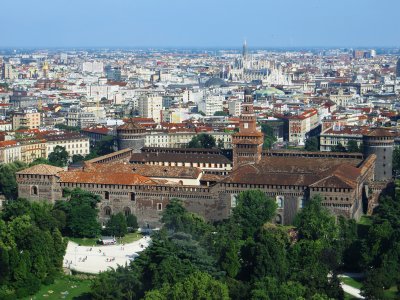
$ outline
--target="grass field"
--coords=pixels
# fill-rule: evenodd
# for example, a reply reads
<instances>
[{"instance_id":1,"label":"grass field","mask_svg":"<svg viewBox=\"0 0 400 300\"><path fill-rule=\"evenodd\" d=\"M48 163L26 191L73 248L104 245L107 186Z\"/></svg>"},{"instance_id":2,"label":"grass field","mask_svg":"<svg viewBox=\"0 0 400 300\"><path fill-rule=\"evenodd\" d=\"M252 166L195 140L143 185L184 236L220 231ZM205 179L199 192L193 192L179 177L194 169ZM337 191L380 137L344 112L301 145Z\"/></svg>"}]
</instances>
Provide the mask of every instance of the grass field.
<instances>
[{"instance_id":1,"label":"grass field","mask_svg":"<svg viewBox=\"0 0 400 300\"><path fill-rule=\"evenodd\" d=\"M367 216L365 215L361 217L358 223L359 224L364 225L368 225L366 226L372 225L372 220L370 216Z\"/></svg>"},{"instance_id":2,"label":"grass field","mask_svg":"<svg viewBox=\"0 0 400 300\"><path fill-rule=\"evenodd\" d=\"M362 283L361 279L356 279L349 277L342 277L340 278L343 283L352 287L359 289L362 287Z\"/></svg>"},{"instance_id":3,"label":"grass field","mask_svg":"<svg viewBox=\"0 0 400 300\"><path fill-rule=\"evenodd\" d=\"M74 276L63 276L57 279L56 279L54 283L49 285L43 286L35 295L24 298L24 300L45 300L54 300L63 299L67 300L72 299L78 300L83 300L90 299L84 294L90 292L90 286L93 280L87 279L81 279Z\"/></svg>"},{"instance_id":4,"label":"grass field","mask_svg":"<svg viewBox=\"0 0 400 300\"><path fill-rule=\"evenodd\" d=\"M132 232L134 233L129 233L120 239L121 238L117 238L117 240L119 243L123 243L125 244L133 242L142 238L142 234L141 234L137 232ZM71 238L73 237L67 239L83 246L92 246L97 244L98 238Z\"/></svg>"},{"instance_id":5,"label":"grass field","mask_svg":"<svg viewBox=\"0 0 400 300\"><path fill-rule=\"evenodd\" d=\"M362 279L360 279L356 278L356 279L348 277L342 277L340 278L343 283L358 289L361 289L362 285ZM399 295L396 287L394 286L389 289L384 291L385 299L390 300L392 300L399 299ZM345 300L349 300L356 299L349 295L350 294L345 294Z\"/></svg>"}]
</instances>

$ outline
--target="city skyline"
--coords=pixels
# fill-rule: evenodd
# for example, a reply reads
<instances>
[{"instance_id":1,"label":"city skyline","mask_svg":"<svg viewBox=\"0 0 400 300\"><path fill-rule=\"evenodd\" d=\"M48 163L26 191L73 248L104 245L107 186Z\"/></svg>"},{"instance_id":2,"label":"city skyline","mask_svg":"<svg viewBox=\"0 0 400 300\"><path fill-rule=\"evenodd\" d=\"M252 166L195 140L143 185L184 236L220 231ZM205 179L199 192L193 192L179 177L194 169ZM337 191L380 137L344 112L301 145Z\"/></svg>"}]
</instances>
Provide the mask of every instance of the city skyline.
<instances>
[{"instance_id":1,"label":"city skyline","mask_svg":"<svg viewBox=\"0 0 400 300\"><path fill-rule=\"evenodd\" d=\"M255 0L244 3L226 0L215 2L208 0L197 3L188 3L183 0L142 2L133 2L122 0L115 1L111 9L106 1L60 1L56 7L48 0L37 2L23 1L4 2L3 9L7 12L0 21L0 26L4 29L0 47L32 48L104 48L238 48L245 39L252 48L266 48L373 47L398 47L400 43L396 39L396 12L400 7L400 3L392 0L381 1L379 6L375 5L376 1L370 0L361 2L357 1L348 3L343 0L332 2L313 0L299 2L291 0L271 3Z\"/></svg>"}]
</instances>

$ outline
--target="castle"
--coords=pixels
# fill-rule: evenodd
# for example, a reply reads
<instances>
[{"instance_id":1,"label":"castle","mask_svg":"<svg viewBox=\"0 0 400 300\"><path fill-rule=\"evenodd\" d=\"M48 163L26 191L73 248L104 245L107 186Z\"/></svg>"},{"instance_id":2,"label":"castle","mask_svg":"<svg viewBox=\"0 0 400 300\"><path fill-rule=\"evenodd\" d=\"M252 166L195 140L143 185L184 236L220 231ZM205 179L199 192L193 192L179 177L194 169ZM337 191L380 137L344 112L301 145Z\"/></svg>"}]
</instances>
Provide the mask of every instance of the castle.
<instances>
[{"instance_id":1,"label":"castle","mask_svg":"<svg viewBox=\"0 0 400 300\"><path fill-rule=\"evenodd\" d=\"M251 92L246 89L240 123L240 130L233 135L233 163L216 150L198 149L142 148L141 153L129 148L85 162L82 167L68 170L47 165L37 165L21 171L17 173L18 192L20 197L32 200L53 202L63 198L63 189L81 188L101 196L101 201L98 205L100 221L104 224L113 213L136 214L140 226L150 228L160 227L160 215L172 197L181 199L188 210L200 214L207 220L214 221L227 218L236 204L236 195L247 189L260 189L276 201L278 208L275 222L281 224L291 224L297 211L313 196L319 194L323 200L321 204L337 215L358 219L367 210L371 210L377 202L379 195L391 180L392 168L391 163L394 141L393 134L388 130L377 128L364 137L364 154L358 153L273 151L262 151L263 136L257 127ZM123 130L136 130L135 126L131 124Z\"/></svg>"}]
</instances>

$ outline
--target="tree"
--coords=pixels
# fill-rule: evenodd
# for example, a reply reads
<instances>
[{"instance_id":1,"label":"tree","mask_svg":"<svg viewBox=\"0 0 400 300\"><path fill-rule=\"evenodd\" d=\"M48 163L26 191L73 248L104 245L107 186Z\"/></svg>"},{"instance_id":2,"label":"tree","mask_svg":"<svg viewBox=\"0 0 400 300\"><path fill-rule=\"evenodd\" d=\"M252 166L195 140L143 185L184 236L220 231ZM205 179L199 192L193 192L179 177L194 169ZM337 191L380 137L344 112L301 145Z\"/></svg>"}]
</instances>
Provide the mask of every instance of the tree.
<instances>
[{"instance_id":1,"label":"tree","mask_svg":"<svg viewBox=\"0 0 400 300\"><path fill-rule=\"evenodd\" d=\"M65 167L67 165L68 161L68 156L69 158L68 152L64 149L66 148L58 145L57 145L50 154L49 153L48 159L50 163L51 164L55 166L61 167Z\"/></svg>"},{"instance_id":2,"label":"tree","mask_svg":"<svg viewBox=\"0 0 400 300\"><path fill-rule=\"evenodd\" d=\"M400 173L400 147L395 147L393 153L393 159L392 157L393 165L393 172L395 175L399 175Z\"/></svg>"},{"instance_id":3,"label":"tree","mask_svg":"<svg viewBox=\"0 0 400 300\"><path fill-rule=\"evenodd\" d=\"M267 124L263 123L262 125L261 123L261 129L264 135L264 138L263 149L270 149L272 146L275 141L276 143L276 136L275 136L273 127Z\"/></svg>"},{"instance_id":4,"label":"tree","mask_svg":"<svg viewBox=\"0 0 400 300\"><path fill-rule=\"evenodd\" d=\"M96 237L100 234L101 230L100 225L97 220L97 211L91 207L86 203L79 206L72 206L69 218L69 223L68 225L71 232L72 236L77 237L87 237L91 238Z\"/></svg>"},{"instance_id":5,"label":"tree","mask_svg":"<svg viewBox=\"0 0 400 300\"><path fill-rule=\"evenodd\" d=\"M193 137L191 141L189 142L188 147L189 148L208 148L206 149L215 148L216 146L216 141L214 137L208 134L202 133Z\"/></svg>"},{"instance_id":6,"label":"tree","mask_svg":"<svg viewBox=\"0 0 400 300\"><path fill-rule=\"evenodd\" d=\"M308 138L305 143L305 150L307 151L314 152L319 151L319 144L318 137L314 136L309 138Z\"/></svg>"},{"instance_id":7,"label":"tree","mask_svg":"<svg viewBox=\"0 0 400 300\"><path fill-rule=\"evenodd\" d=\"M16 178L16 172L17 172L25 168L26 168L26 164L18 161L15 162L7 164L0 164L0 193L4 195L6 199L11 200L16 199L18 193Z\"/></svg>"},{"instance_id":8,"label":"tree","mask_svg":"<svg viewBox=\"0 0 400 300\"><path fill-rule=\"evenodd\" d=\"M242 276L247 280L259 280L266 276L270 276L281 281L286 279L288 274L289 264L287 256L287 250L289 246L289 241L288 234L280 228L271 224L267 224L269 225L259 229L255 235L255 239L248 239L242 250L242 257L243 263Z\"/></svg>"},{"instance_id":9,"label":"tree","mask_svg":"<svg viewBox=\"0 0 400 300\"><path fill-rule=\"evenodd\" d=\"M46 159L41 157L39 158L38 158L33 161L29 164L29 167L36 166L34 165L44 164L51 165L51 164L48 159Z\"/></svg>"},{"instance_id":10,"label":"tree","mask_svg":"<svg viewBox=\"0 0 400 300\"><path fill-rule=\"evenodd\" d=\"M106 228L106 233L113 236L122 237L126 235L127 231L127 224L125 216L121 212L119 213L111 216L107 223Z\"/></svg>"},{"instance_id":11,"label":"tree","mask_svg":"<svg viewBox=\"0 0 400 300\"><path fill-rule=\"evenodd\" d=\"M339 142L336 146L332 146L331 148L331 152L345 152L347 151L345 147Z\"/></svg>"},{"instance_id":12,"label":"tree","mask_svg":"<svg viewBox=\"0 0 400 300\"><path fill-rule=\"evenodd\" d=\"M64 230L64 234L79 237L95 237L99 235L101 231L101 227L97 219L98 212L97 207L97 203L100 202L100 197L87 191L77 188L72 190L64 189L64 196L69 198L69 201L60 200L55 202L55 210L60 210L64 212L66 216L66 225Z\"/></svg>"},{"instance_id":13,"label":"tree","mask_svg":"<svg viewBox=\"0 0 400 300\"><path fill-rule=\"evenodd\" d=\"M138 227L137 217L135 215L131 214L130 214L126 216L126 220L127 226L131 231L135 231L137 230L139 226Z\"/></svg>"},{"instance_id":14,"label":"tree","mask_svg":"<svg viewBox=\"0 0 400 300\"><path fill-rule=\"evenodd\" d=\"M72 157L72 163L75 163L84 161L84 159L85 159L83 155L79 154L74 154Z\"/></svg>"},{"instance_id":15,"label":"tree","mask_svg":"<svg viewBox=\"0 0 400 300\"><path fill-rule=\"evenodd\" d=\"M228 116L228 113L224 111L216 111L214 114L214 116Z\"/></svg>"},{"instance_id":16,"label":"tree","mask_svg":"<svg viewBox=\"0 0 400 300\"><path fill-rule=\"evenodd\" d=\"M95 300L102 300L125 299L141 299L143 295L143 286L140 280L139 276L139 272L133 272L132 269L119 266L118 265L117 269L106 272L100 273L94 281L91 287L91 298Z\"/></svg>"},{"instance_id":17,"label":"tree","mask_svg":"<svg viewBox=\"0 0 400 300\"><path fill-rule=\"evenodd\" d=\"M268 300L272 299L276 300L297 299L304 299L306 288L302 285L298 283L289 281L290 282L282 282L273 277L264 277L259 281L255 282L254 286L251 292L251 300Z\"/></svg>"},{"instance_id":18,"label":"tree","mask_svg":"<svg viewBox=\"0 0 400 300\"><path fill-rule=\"evenodd\" d=\"M248 190L240 193L237 197L237 201L236 206L233 210L233 218L235 222L239 225L242 231L244 239L245 238L253 236L256 231L265 223L271 220L275 215L277 206L274 200L267 198L264 192L260 190Z\"/></svg>"},{"instance_id":19,"label":"tree","mask_svg":"<svg viewBox=\"0 0 400 300\"><path fill-rule=\"evenodd\" d=\"M90 153L83 159L88 160L101 156L106 155L111 153L114 152L114 147L115 141L113 136L106 136L101 139L101 140L96 142L94 146L91 149Z\"/></svg>"},{"instance_id":20,"label":"tree","mask_svg":"<svg viewBox=\"0 0 400 300\"><path fill-rule=\"evenodd\" d=\"M361 152L360 147L358 145L357 141L353 140L349 140L347 146L347 151L350 152Z\"/></svg>"},{"instance_id":21,"label":"tree","mask_svg":"<svg viewBox=\"0 0 400 300\"><path fill-rule=\"evenodd\" d=\"M295 218L294 225L296 226L300 236L302 238L310 240L322 240L328 243L330 243L338 238L338 229L335 223L335 217L326 209L321 206L322 198L318 195L310 199L310 200L301 211L297 214Z\"/></svg>"},{"instance_id":22,"label":"tree","mask_svg":"<svg viewBox=\"0 0 400 300\"><path fill-rule=\"evenodd\" d=\"M173 198L167 206L162 215L161 221L164 223L164 227L172 231L177 232L184 232L189 234L195 237L202 237L206 235L206 233L211 231L211 226L205 222L203 218L196 214L188 212L183 206L182 201L178 199Z\"/></svg>"},{"instance_id":23,"label":"tree","mask_svg":"<svg viewBox=\"0 0 400 300\"><path fill-rule=\"evenodd\" d=\"M225 284L214 279L209 274L202 272L195 272L182 281L172 285L165 285L159 290L154 290L146 293L145 300L160 299L176 299L195 300L199 299L216 300L228 300L229 298L228 288Z\"/></svg>"},{"instance_id":24,"label":"tree","mask_svg":"<svg viewBox=\"0 0 400 300\"><path fill-rule=\"evenodd\" d=\"M63 257L65 253L66 243L62 238L56 226L55 220L51 213L52 205L45 203L32 203L23 199L18 199L7 204L1 216L0 225L0 299L14 299L24 297L35 293L39 290L41 283L48 283L52 281L56 275L61 272Z\"/></svg>"}]
</instances>

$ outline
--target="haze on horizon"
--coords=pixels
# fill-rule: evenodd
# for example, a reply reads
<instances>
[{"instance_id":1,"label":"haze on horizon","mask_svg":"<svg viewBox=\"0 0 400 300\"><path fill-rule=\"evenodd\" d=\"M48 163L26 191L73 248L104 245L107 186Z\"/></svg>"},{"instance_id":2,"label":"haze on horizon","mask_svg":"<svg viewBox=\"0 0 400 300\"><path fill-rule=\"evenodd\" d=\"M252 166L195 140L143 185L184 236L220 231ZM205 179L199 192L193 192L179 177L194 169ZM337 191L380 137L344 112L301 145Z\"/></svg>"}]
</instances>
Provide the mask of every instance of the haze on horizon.
<instances>
[{"instance_id":1,"label":"haze on horizon","mask_svg":"<svg viewBox=\"0 0 400 300\"><path fill-rule=\"evenodd\" d=\"M368 0L337 0L333 1L317 0L283 0L279 1L253 0L242 1L232 0L204 0L200 1L182 0L155 0L151 1L123 0L108 1L104 0L6 0L2 5L0 47L105 47L207 47L214 48L239 47L246 38L250 47L400 47L397 19L400 8L400 0L384 0L380 1Z\"/></svg>"}]
</instances>

